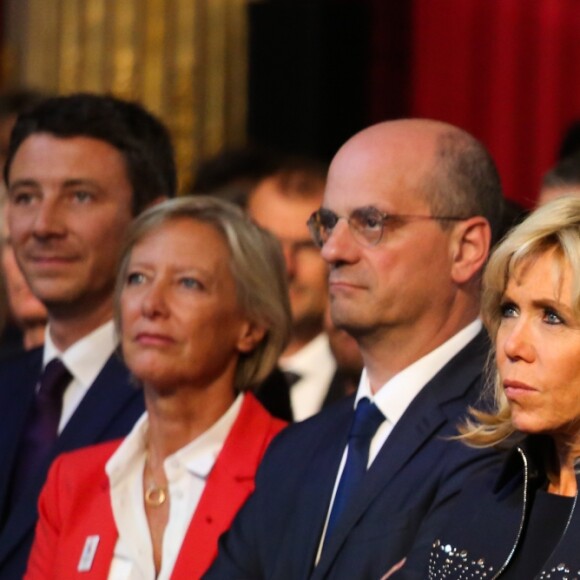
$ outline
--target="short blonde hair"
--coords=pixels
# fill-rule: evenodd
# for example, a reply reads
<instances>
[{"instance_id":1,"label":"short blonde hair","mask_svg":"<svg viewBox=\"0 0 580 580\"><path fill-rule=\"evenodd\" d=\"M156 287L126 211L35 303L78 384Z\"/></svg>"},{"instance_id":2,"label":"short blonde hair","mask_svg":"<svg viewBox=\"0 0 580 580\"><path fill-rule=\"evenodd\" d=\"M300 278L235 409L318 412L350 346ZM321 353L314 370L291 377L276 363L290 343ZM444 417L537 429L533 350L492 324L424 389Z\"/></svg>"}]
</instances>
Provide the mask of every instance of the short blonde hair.
<instances>
[{"instance_id":1,"label":"short blonde hair","mask_svg":"<svg viewBox=\"0 0 580 580\"><path fill-rule=\"evenodd\" d=\"M482 310L482 318L491 338L494 347L488 365L489 374L488 389L492 389L495 403L495 410L488 413L471 409L471 418L460 429L461 434L460 439L473 446L482 447L493 446L518 433L512 423L510 407L501 384L494 360L496 338L501 319L501 304L507 285L520 267L551 250L555 250L554 274L561 275L564 266L569 264L572 275L573 314L580 320L580 197L561 197L539 208L520 224L508 233L492 254L485 271L483 281Z\"/></svg>"},{"instance_id":2,"label":"short blonde hair","mask_svg":"<svg viewBox=\"0 0 580 580\"><path fill-rule=\"evenodd\" d=\"M121 314L120 298L126 279L128 266L133 248L149 234L171 221L184 218L211 225L220 233L229 249L231 270L236 286L238 303L249 320L266 328L266 335L253 351L241 356L236 370L235 387L240 390L255 387L265 379L275 366L289 339L291 324L291 313L288 294L286 270L280 244L271 234L254 223L241 209L230 203L214 197L204 196L183 196L154 206L143 213L134 221L128 233L122 252L115 292L115 320L117 332L121 333Z\"/></svg>"}]
</instances>

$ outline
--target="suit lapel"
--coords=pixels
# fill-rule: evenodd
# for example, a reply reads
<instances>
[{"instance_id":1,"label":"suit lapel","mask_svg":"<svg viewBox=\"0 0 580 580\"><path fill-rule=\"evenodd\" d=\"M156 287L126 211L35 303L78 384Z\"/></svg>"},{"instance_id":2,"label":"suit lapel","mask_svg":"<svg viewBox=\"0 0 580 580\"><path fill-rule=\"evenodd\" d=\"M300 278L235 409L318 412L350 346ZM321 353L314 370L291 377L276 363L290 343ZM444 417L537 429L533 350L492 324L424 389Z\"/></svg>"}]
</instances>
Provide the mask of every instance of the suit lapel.
<instances>
[{"instance_id":1,"label":"suit lapel","mask_svg":"<svg viewBox=\"0 0 580 580\"><path fill-rule=\"evenodd\" d=\"M315 570L312 578L322 578L328 570L341 548L348 538L349 533L369 508L377 497L386 490L402 467L413 458L416 453L444 421L444 416L437 408L429 409L425 407L416 422L405 424L399 421L397 432L393 431L374 461L352 503L347 506L325 548L319 564Z\"/></svg>"},{"instance_id":2,"label":"suit lapel","mask_svg":"<svg viewBox=\"0 0 580 580\"><path fill-rule=\"evenodd\" d=\"M206 571L217 553L217 541L222 532L228 529L235 515L255 487L255 474L265 449L278 429L271 417L249 392L245 397L239 414L227 438L208 479L203 493L190 524L172 574L176 577L184 577L199 578Z\"/></svg>"},{"instance_id":3,"label":"suit lapel","mask_svg":"<svg viewBox=\"0 0 580 580\"><path fill-rule=\"evenodd\" d=\"M353 412L354 398L351 396L340 402L328 414L327 428L318 430L316 441L305 442L304 456L305 466L296 474L287 474L292 478L301 478L300 490L293 502L296 507L290 520L285 524L286 532L280 544L289 552L289 556L279 558L279 565L271 577L304 579L309 578L312 572L341 458L347 442ZM313 452L308 455L310 446L314 446ZM293 567L290 571L287 566L289 561Z\"/></svg>"},{"instance_id":4,"label":"suit lapel","mask_svg":"<svg viewBox=\"0 0 580 580\"><path fill-rule=\"evenodd\" d=\"M58 439L55 448L55 456L62 452L92 444L99 441L113 419L122 412L125 406L136 396L142 396L139 390L130 388L130 375L123 363L113 354L109 359L80 403Z\"/></svg>"},{"instance_id":5,"label":"suit lapel","mask_svg":"<svg viewBox=\"0 0 580 580\"><path fill-rule=\"evenodd\" d=\"M48 469L53 459L61 453L96 443L102 440L101 436L106 430L110 421L114 419L134 397L143 395L138 391L133 391L126 386L129 382L128 372L122 363L113 354L83 399L57 440L53 452L37 475L23 492L0 536L0 561L20 542L22 537L34 527L37 519L37 498L45 481Z\"/></svg>"},{"instance_id":6,"label":"suit lapel","mask_svg":"<svg viewBox=\"0 0 580 580\"><path fill-rule=\"evenodd\" d=\"M420 392L411 403L389 436L372 465L354 501L347 507L326 546L320 561L311 578L323 578L328 571L342 546L346 541L351 530L364 515L378 495L386 491L397 474L416 454L421 448L437 431L447 419L444 409L446 403L459 397L463 397L481 373L485 361L486 339L483 331L451 360Z\"/></svg>"}]
</instances>

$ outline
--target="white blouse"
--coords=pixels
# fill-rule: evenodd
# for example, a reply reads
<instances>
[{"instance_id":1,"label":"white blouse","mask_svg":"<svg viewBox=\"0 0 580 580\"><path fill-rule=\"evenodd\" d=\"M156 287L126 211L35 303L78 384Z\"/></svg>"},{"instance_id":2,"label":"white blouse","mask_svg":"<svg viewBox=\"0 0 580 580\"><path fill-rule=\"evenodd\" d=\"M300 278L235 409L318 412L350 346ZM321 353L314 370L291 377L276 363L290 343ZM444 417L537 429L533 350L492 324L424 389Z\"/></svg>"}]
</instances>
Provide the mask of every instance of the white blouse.
<instances>
[{"instance_id":1,"label":"white blouse","mask_svg":"<svg viewBox=\"0 0 580 580\"><path fill-rule=\"evenodd\" d=\"M143 415L108 462L105 469L109 479L113 514L119 534L107 580L169 580L189 525L205 487L207 478L240 411L244 395L239 395L228 410L209 430L164 460L164 469L168 483L169 507L169 517L162 544L162 568L156 577L152 545L144 506L143 487L143 473L145 465L147 435L149 424L147 412Z\"/></svg>"}]
</instances>

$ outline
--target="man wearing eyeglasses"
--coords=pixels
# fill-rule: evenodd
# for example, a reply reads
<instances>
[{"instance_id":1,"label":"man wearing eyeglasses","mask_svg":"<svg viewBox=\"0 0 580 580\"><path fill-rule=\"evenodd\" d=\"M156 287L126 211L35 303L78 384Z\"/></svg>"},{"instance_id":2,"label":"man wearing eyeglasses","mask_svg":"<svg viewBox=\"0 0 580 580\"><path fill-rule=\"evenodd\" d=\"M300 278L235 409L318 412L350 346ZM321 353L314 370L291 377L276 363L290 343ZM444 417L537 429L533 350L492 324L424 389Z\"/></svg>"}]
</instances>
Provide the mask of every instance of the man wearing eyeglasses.
<instances>
[{"instance_id":1,"label":"man wearing eyeglasses","mask_svg":"<svg viewBox=\"0 0 580 580\"><path fill-rule=\"evenodd\" d=\"M322 207L308 220L311 233L329 267L329 290L333 322L356 338L366 364L356 395L303 423L289 428L275 441L264 460L257 479L256 492L234 522L231 532L222 539L218 558L208 577L288 579L317 578L378 578L408 555L426 553L448 505L469 475L497 460L495 453L472 450L451 439L469 406L477 403L483 383L482 372L488 347L479 317L480 277L501 214L501 187L494 163L482 145L467 133L446 124L424 120L398 120L375 125L354 136L339 151L331 164Z\"/></svg>"}]
</instances>

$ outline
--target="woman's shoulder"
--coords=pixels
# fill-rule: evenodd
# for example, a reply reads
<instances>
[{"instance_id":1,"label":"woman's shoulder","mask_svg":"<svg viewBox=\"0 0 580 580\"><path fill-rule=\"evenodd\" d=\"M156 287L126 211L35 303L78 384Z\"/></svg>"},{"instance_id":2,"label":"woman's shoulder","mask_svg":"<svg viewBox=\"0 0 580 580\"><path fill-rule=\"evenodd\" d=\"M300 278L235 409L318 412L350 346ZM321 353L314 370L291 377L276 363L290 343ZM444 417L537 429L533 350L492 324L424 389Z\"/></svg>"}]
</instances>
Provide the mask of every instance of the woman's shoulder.
<instances>
[{"instance_id":1,"label":"woman's shoulder","mask_svg":"<svg viewBox=\"0 0 580 580\"><path fill-rule=\"evenodd\" d=\"M62 453L54 461L51 469L67 472L71 469L73 473L80 473L80 470L87 471L94 471L95 468L104 469L104 465L117 449L123 440L122 438L97 444Z\"/></svg>"},{"instance_id":2,"label":"woman's shoulder","mask_svg":"<svg viewBox=\"0 0 580 580\"><path fill-rule=\"evenodd\" d=\"M439 526L435 528L427 564L423 559L409 562L409 569L406 573L404 568L392 577L398 579L414 578L417 570L429 569L429 578L448 578L483 577L484 573L491 576L499 570L517 537L522 516L523 480L522 473L508 467L513 458L508 455L504 460L466 480L460 493L449 502Z\"/></svg>"}]
</instances>

